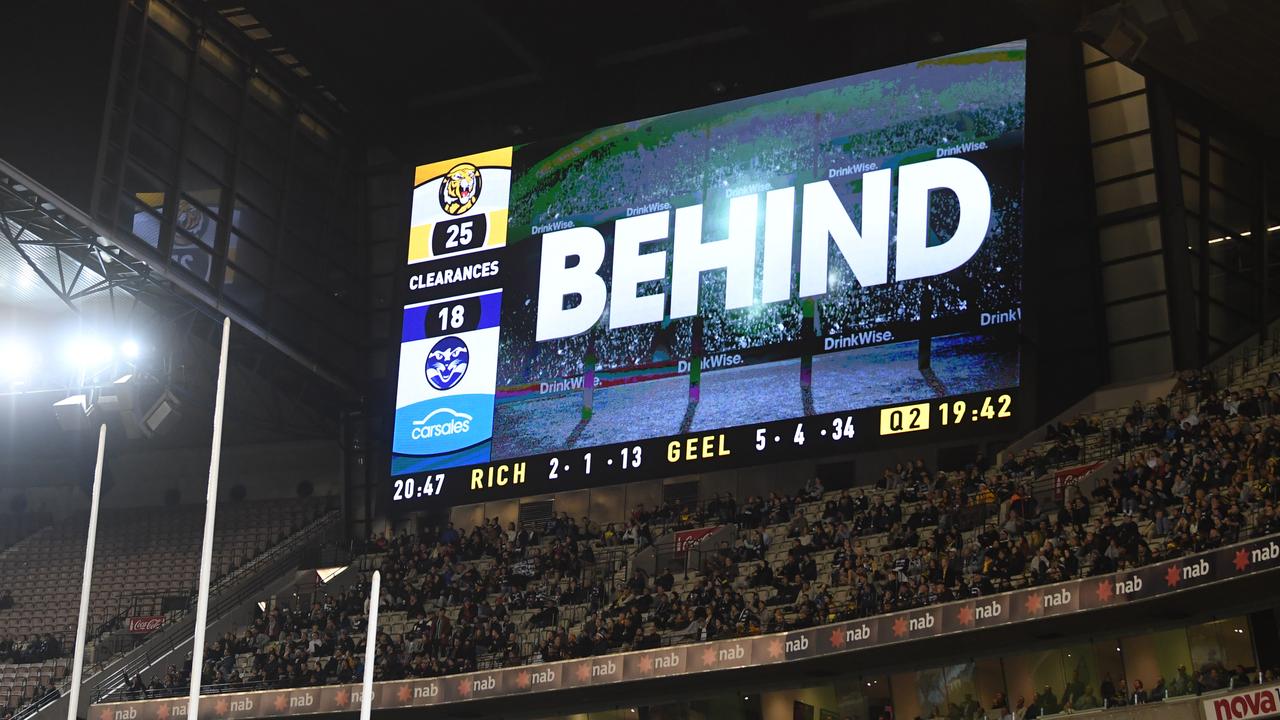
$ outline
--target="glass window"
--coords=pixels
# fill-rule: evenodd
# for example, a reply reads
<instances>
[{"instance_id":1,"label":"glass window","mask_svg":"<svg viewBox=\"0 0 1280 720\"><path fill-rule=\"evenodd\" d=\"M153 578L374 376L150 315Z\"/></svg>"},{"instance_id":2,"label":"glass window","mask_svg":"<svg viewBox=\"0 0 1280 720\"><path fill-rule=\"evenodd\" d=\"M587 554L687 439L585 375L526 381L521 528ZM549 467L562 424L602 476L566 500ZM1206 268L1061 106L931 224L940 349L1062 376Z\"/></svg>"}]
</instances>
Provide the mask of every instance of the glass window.
<instances>
[{"instance_id":1,"label":"glass window","mask_svg":"<svg viewBox=\"0 0 1280 720\"><path fill-rule=\"evenodd\" d=\"M947 690L943 672L938 668L919 671L894 674L890 679L895 715L906 717L929 717L935 715L946 716L948 712L947 701Z\"/></svg>"},{"instance_id":2,"label":"glass window","mask_svg":"<svg viewBox=\"0 0 1280 720\"><path fill-rule=\"evenodd\" d=\"M233 224L242 234L269 248L274 245L275 222L255 206L241 197L237 195L234 209Z\"/></svg>"},{"instance_id":3,"label":"glass window","mask_svg":"<svg viewBox=\"0 0 1280 720\"><path fill-rule=\"evenodd\" d=\"M186 158L200 167L209 175L221 182L225 182L230 168L228 152L206 134L198 129L193 128L187 135L186 148Z\"/></svg>"},{"instance_id":4,"label":"glass window","mask_svg":"<svg viewBox=\"0 0 1280 720\"><path fill-rule=\"evenodd\" d=\"M1178 668L1191 665L1191 659L1186 633L1182 628L1127 638L1121 640L1128 694L1131 695L1139 690L1148 691L1154 688L1167 685L1169 681L1178 675Z\"/></svg>"},{"instance_id":5,"label":"glass window","mask_svg":"<svg viewBox=\"0 0 1280 720\"><path fill-rule=\"evenodd\" d=\"M216 245L216 241L219 224L216 216L200 203L185 195L180 198L177 215L175 219L175 227L184 237L187 242L198 243L209 249L213 249Z\"/></svg>"},{"instance_id":6,"label":"glass window","mask_svg":"<svg viewBox=\"0 0 1280 720\"><path fill-rule=\"evenodd\" d=\"M242 67L239 60L208 35L201 39L199 46L199 55L201 59L230 79L237 80L242 76Z\"/></svg>"},{"instance_id":7,"label":"glass window","mask_svg":"<svg viewBox=\"0 0 1280 720\"><path fill-rule=\"evenodd\" d=\"M190 54L186 44L190 34L184 33L148 32L143 40L144 48L144 54L169 71L180 76L185 76L187 64ZM153 1L150 5L157 6ZM159 27L166 27L163 23Z\"/></svg>"},{"instance_id":8,"label":"glass window","mask_svg":"<svg viewBox=\"0 0 1280 720\"><path fill-rule=\"evenodd\" d=\"M1153 254L1110 265L1106 265L1101 268L1103 295L1105 301L1110 302L1165 290L1165 275L1163 255Z\"/></svg>"},{"instance_id":9,"label":"glass window","mask_svg":"<svg viewBox=\"0 0 1280 720\"><path fill-rule=\"evenodd\" d=\"M175 38L184 43L189 42L191 34L191 25L187 19L165 3L154 1L147 3L147 15L153 24L163 29Z\"/></svg>"},{"instance_id":10,"label":"glass window","mask_svg":"<svg viewBox=\"0 0 1280 720\"><path fill-rule=\"evenodd\" d=\"M193 82L198 96L207 101L209 106L223 114L234 115L239 106L242 94L241 89L226 76L216 71L204 62L198 62L193 73Z\"/></svg>"},{"instance_id":11,"label":"glass window","mask_svg":"<svg viewBox=\"0 0 1280 720\"><path fill-rule=\"evenodd\" d=\"M1004 658L1004 672L1011 710L1021 706L1030 710L1026 715L1039 714L1039 709L1043 708L1045 714L1056 713L1066 684L1063 670L1062 653L1056 649Z\"/></svg>"},{"instance_id":12,"label":"glass window","mask_svg":"<svg viewBox=\"0 0 1280 720\"><path fill-rule=\"evenodd\" d=\"M182 124L181 120L177 115L158 103L144 95L139 95L135 110L134 117L135 127L143 129L170 147L178 147Z\"/></svg>"},{"instance_id":13,"label":"glass window","mask_svg":"<svg viewBox=\"0 0 1280 720\"><path fill-rule=\"evenodd\" d=\"M1197 179L1185 173L1181 174L1182 186L1182 192L1184 204L1187 210L1193 213L1200 213L1200 185Z\"/></svg>"},{"instance_id":14,"label":"glass window","mask_svg":"<svg viewBox=\"0 0 1280 720\"><path fill-rule=\"evenodd\" d=\"M210 105L208 101L198 98L193 98L191 113L195 126L207 135L221 147L229 151L236 147L237 135L234 119L222 111Z\"/></svg>"},{"instance_id":15,"label":"glass window","mask_svg":"<svg viewBox=\"0 0 1280 720\"><path fill-rule=\"evenodd\" d=\"M1085 69L1085 76L1088 100L1094 102L1108 98L1144 89L1146 84L1143 76L1119 62L1110 62Z\"/></svg>"},{"instance_id":16,"label":"glass window","mask_svg":"<svg viewBox=\"0 0 1280 720\"><path fill-rule=\"evenodd\" d=\"M272 260L268 253L253 242L233 231L229 238L228 259L261 281L270 281Z\"/></svg>"},{"instance_id":17,"label":"glass window","mask_svg":"<svg viewBox=\"0 0 1280 720\"><path fill-rule=\"evenodd\" d=\"M170 253L170 259L172 264L182 269L192 276L206 283L211 282L213 261L212 255L205 249L182 234L175 237Z\"/></svg>"},{"instance_id":18,"label":"glass window","mask_svg":"<svg viewBox=\"0 0 1280 720\"><path fill-rule=\"evenodd\" d=\"M1147 98L1145 94L1106 103L1089 109L1090 124L1092 139L1097 142L1126 134L1149 129Z\"/></svg>"},{"instance_id":19,"label":"glass window","mask_svg":"<svg viewBox=\"0 0 1280 720\"><path fill-rule=\"evenodd\" d=\"M186 94L182 80L167 69L163 68L152 62L143 62L139 72L139 86L144 92L146 96L160 103L176 112L181 112Z\"/></svg>"},{"instance_id":20,"label":"glass window","mask_svg":"<svg viewBox=\"0 0 1280 720\"><path fill-rule=\"evenodd\" d=\"M1140 136L1128 138L1095 147L1092 151L1094 179L1098 182L1151 169L1153 165L1150 134L1145 134Z\"/></svg>"},{"instance_id":21,"label":"glass window","mask_svg":"<svg viewBox=\"0 0 1280 720\"><path fill-rule=\"evenodd\" d=\"M268 146L284 150L289 147L289 135L290 127L286 120L264 108L256 99L245 104L243 116L245 126Z\"/></svg>"},{"instance_id":22,"label":"glass window","mask_svg":"<svg viewBox=\"0 0 1280 720\"><path fill-rule=\"evenodd\" d=\"M1157 198L1154 174L1149 174L1096 187L1096 207L1099 215L1104 215L1135 207L1155 203Z\"/></svg>"},{"instance_id":23,"label":"glass window","mask_svg":"<svg viewBox=\"0 0 1280 720\"><path fill-rule=\"evenodd\" d=\"M186 162L184 166L179 189L185 194L209 209L212 214L217 214L223 202L223 189L220 183L192 163Z\"/></svg>"},{"instance_id":24,"label":"glass window","mask_svg":"<svg viewBox=\"0 0 1280 720\"><path fill-rule=\"evenodd\" d=\"M286 159L278 152L284 148L273 148L252 135L246 135L241 146L241 159L257 172L262 178L271 183L280 184Z\"/></svg>"},{"instance_id":25,"label":"glass window","mask_svg":"<svg viewBox=\"0 0 1280 720\"><path fill-rule=\"evenodd\" d=\"M262 176L255 170L241 162L239 166L236 178L236 191L253 202L256 206L274 208L278 206L279 187Z\"/></svg>"},{"instance_id":26,"label":"glass window","mask_svg":"<svg viewBox=\"0 0 1280 720\"><path fill-rule=\"evenodd\" d=\"M1101 260L1107 262L1157 250L1161 248L1160 221L1158 216L1154 216L1100 228L1099 233Z\"/></svg>"},{"instance_id":27,"label":"glass window","mask_svg":"<svg viewBox=\"0 0 1280 720\"><path fill-rule=\"evenodd\" d=\"M120 210L122 214L118 221L120 225L128 227L131 233L153 248L159 248L161 234L163 211L163 194L156 197L136 196L122 193L123 204Z\"/></svg>"},{"instance_id":28,"label":"glass window","mask_svg":"<svg viewBox=\"0 0 1280 720\"><path fill-rule=\"evenodd\" d=\"M1225 679L1230 673L1241 671L1247 672L1256 669L1249 624L1246 617L1236 617L1189 627L1187 631L1193 670L1204 674L1216 669Z\"/></svg>"},{"instance_id":29,"label":"glass window","mask_svg":"<svg viewBox=\"0 0 1280 720\"><path fill-rule=\"evenodd\" d=\"M227 264L224 273L224 281L222 289L223 296L256 316L260 317L265 314L266 298L266 292L264 286L232 264Z\"/></svg>"}]
</instances>

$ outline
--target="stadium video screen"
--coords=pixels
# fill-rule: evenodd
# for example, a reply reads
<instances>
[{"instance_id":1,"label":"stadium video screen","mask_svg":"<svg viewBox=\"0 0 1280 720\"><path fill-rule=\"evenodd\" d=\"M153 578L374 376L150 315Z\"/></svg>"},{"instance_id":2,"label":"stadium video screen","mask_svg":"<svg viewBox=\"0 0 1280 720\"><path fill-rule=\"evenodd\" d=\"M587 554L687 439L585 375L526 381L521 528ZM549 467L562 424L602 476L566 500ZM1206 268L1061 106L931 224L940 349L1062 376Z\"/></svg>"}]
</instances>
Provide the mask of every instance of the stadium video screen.
<instances>
[{"instance_id":1,"label":"stadium video screen","mask_svg":"<svg viewBox=\"0 0 1280 720\"><path fill-rule=\"evenodd\" d=\"M393 501L460 504L787 459L846 453L926 433L992 430L1015 414L1022 288L1025 43L1014 42L543 141L427 163L415 170L391 468Z\"/></svg>"}]
</instances>

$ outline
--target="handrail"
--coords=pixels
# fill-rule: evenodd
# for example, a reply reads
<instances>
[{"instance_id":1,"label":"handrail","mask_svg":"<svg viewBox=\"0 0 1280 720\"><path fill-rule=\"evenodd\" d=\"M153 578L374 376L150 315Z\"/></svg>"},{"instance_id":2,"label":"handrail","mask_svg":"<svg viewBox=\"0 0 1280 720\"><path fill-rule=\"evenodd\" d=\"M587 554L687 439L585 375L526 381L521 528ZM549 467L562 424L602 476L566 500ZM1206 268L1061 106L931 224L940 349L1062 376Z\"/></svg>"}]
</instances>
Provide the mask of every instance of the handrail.
<instances>
[{"instance_id":1,"label":"handrail","mask_svg":"<svg viewBox=\"0 0 1280 720\"><path fill-rule=\"evenodd\" d=\"M250 561L233 573L221 579L210 588L210 596L216 598L210 609L210 617L218 617L233 609L252 595L260 591L260 583L251 581L266 576L277 576L283 566L296 562L298 556L306 549L313 536L338 519L341 513L337 510L330 510L281 543ZM90 702L96 702L123 683L125 677L151 666L159 658L172 652L187 640L188 629L186 620L190 615L194 600L194 594L187 605L174 619L185 621L171 624L165 629L149 638L141 647L146 649L141 656L130 661L98 682L90 696ZM233 592L225 592L233 585L240 586Z\"/></svg>"}]
</instances>

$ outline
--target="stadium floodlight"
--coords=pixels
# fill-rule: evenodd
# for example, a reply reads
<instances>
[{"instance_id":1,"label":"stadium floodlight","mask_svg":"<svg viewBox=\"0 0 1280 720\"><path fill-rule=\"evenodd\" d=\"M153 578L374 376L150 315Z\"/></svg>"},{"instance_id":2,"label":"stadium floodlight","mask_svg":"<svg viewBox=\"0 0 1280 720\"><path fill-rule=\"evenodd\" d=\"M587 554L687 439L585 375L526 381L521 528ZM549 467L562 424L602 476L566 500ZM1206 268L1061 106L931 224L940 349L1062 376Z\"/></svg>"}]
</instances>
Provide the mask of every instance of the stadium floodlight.
<instances>
[{"instance_id":1,"label":"stadium floodlight","mask_svg":"<svg viewBox=\"0 0 1280 720\"><path fill-rule=\"evenodd\" d=\"M87 370L97 368L110 362L114 357L114 349L112 345L96 337L78 335L70 340L66 347L66 358L68 363L78 370Z\"/></svg>"},{"instance_id":2,"label":"stadium floodlight","mask_svg":"<svg viewBox=\"0 0 1280 720\"><path fill-rule=\"evenodd\" d=\"M53 404L56 419L63 429L70 432L78 432L86 427L93 408L89 403L86 394L75 394Z\"/></svg>"},{"instance_id":3,"label":"stadium floodlight","mask_svg":"<svg viewBox=\"0 0 1280 720\"><path fill-rule=\"evenodd\" d=\"M121 343L120 350L121 354L125 359L134 360L140 357L141 353L141 348L138 342L133 339L127 339Z\"/></svg>"},{"instance_id":4,"label":"stadium floodlight","mask_svg":"<svg viewBox=\"0 0 1280 720\"><path fill-rule=\"evenodd\" d=\"M112 411L130 411L134 409L136 394L135 384L133 383L134 375L126 374L116 380L109 386L100 391L97 401L98 406L105 410Z\"/></svg>"},{"instance_id":5,"label":"stadium floodlight","mask_svg":"<svg viewBox=\"0 0 1280 720\"><path fill-rule=\"evenodd\" d=\"M29 378L38 363L38 354L29 346L25 343L16 339L0 340L0 380L7 381L20 381Z\"/></svg>"}]
</instances>

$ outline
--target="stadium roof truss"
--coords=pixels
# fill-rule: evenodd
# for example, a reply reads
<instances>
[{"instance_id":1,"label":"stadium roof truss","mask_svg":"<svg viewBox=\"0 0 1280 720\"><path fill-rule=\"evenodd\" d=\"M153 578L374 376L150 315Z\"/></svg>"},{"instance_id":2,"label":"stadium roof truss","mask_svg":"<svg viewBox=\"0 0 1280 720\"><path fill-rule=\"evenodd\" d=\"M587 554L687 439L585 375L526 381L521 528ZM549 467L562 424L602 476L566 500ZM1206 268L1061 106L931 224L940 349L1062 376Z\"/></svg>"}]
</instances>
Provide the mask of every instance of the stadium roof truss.
<instances>
[{"instance_id":1,"label":"stadium roof truss","mask_svg":"<svg viewBox=\"0 0 1280 720\"><path fill-rule=\"evenodd\" d=\"M193 283L159 263L138 259L143 250L126 247L134 238L121 238L119 242L101 231L96 221L0 158L0 245L8 245L67 309L82 316L90 307L95 320L105 311L111 319L170 326L169 331L216 349L223 314L295 362L296 355L248 318L243 318L232 308L223 308ZM265 382L253 381L258 391L244 397L265 427L274 427L296 436L319 436L336 425L339 412L347 407L352 395L316 391L316 381L329 381L326 387L333 388L331 377L301 372L298 366L256 343L237 343L235 366L248 372L247 377L262 377ZM216 364L208 372L216 375ZM301 366L312 369L304 360Z\"/></svg>"},{"instance_id":2,"label":"stadium roof truss","mask_svg":"<svg viewBox=\"0 0 1280 720\"><path fill-rule=\"evenodd\" d=\"M89 220L0 159L0 235L48 289L71 311L79 313L83 301L104 297L113 314L126 309L133 313L140 299L161 313L185 308L186 304L154 274L148 263L136 259L95 230Z\"/></svg>"}]
</instances>

